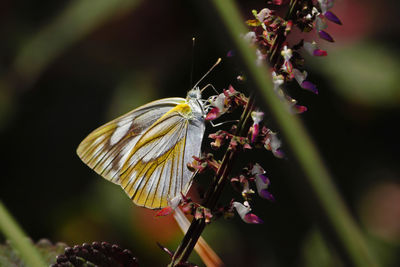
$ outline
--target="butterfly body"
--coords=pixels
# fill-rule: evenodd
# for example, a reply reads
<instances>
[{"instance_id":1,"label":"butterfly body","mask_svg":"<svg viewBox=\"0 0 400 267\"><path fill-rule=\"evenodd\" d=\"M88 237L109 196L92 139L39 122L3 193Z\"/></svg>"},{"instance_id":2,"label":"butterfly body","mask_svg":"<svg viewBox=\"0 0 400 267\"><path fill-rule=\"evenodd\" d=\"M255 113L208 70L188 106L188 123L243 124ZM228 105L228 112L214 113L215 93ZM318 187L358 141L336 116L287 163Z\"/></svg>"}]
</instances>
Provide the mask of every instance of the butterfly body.
<instances>
[{"instance_id":1,"label":"butterfly body","mask_svg":"<svg viewBox=\"0 0 400 267\"><path fill-rule=\"evenodd\" d=\"M105 178L121 186L136 205L154 209L168 206L168 200L181 194L186 194L192 182L193 174L187 167L187 163L192 162L194 156L199 156L205 128L205 113L200 90L196 87L188 92L187 98L167 98L154 101L140 107L96 129L83 140L76 151L79 157L91 168Z\"/></svg>"}]
</instances>

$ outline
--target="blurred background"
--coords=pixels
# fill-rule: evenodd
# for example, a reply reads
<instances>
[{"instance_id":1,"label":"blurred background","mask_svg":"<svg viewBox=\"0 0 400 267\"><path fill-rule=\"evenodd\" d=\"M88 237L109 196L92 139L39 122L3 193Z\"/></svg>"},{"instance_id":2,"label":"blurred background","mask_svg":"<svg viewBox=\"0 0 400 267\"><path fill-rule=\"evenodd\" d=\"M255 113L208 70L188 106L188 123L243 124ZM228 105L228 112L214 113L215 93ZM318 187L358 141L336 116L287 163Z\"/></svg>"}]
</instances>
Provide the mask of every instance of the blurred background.
<instances>
[{"instance_id":1,"label":"blurred background","mask_svg":"<svg viewBox=\"0 0 400 267\"><path fill-rule=\"evenodd\" d=\"M53 242L61 241L71 245L95 241L108 241L130 249L143 266L165 266L170 257L156 246L156 241L174 251L182 236L172 217L154 218L154 212L134 206L121 188L102 179L80 161L75 151L80 141L96 127L144 103L164 97L185 96L190 87L190 65L194 65L193 77L196 82L220 56L224 61L203 83L212 83L219 91L231 84L237 89L246 93L251 90L246 83L238 83L235 77L245 71L236 57L227 58L226 53L234 48L223 26L210 5L196 1L85 0L53 1L2 0L0 4L0 131L1 163L0 198L34 241L47 237ZM400 166L399 162L400 76L398 1L362 1L338 0L332 10L343 22L343 27L329 23L328 31L337 41L331 44L318 39L314 32L304 36L309 40L317 40L329 55L323 58L305 58L309 79L319 87L319 96L303 91L295 84L289 85L290 94L309 110L301 116L334 178L335 183L364 232L370 246L384 266L400 266ZM250 156L263 164L272 183L270 188L276 199L275 204L256 198L253 212L265 221L263 225L247 225L237 217L230 220L221 219L206 228L203 236L228 266L344 266L329 237L321 232L324 226L309 190L303 183L301 171L290 157L281 161L265 151L252 151ZM265 1L238 1L244 18L251 19L251 10L265 8ZM225 202L240 195L227 188ZM194 252L191 260L201 265L201 261ZM198 40L193 51L191 42L192 36Z\"/></svg>"}]
</instances>

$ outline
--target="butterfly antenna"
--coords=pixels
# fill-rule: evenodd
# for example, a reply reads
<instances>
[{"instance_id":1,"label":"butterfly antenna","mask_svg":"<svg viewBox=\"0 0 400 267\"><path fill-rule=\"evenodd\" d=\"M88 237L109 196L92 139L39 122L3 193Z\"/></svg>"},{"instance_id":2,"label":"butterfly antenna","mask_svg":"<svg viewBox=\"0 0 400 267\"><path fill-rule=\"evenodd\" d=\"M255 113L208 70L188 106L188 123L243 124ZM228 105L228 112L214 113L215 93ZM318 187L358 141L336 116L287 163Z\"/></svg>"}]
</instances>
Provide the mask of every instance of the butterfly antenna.
<instances>
[{"instance_id":1,"label":"butterfly antenna","mask_svg":"<svg viewBox=\"0 0 400 267\"><path fill-rule=\"evenodd\" d=\"M194 55L195 41L195 37L193 37L192 40L192 48L191 63L190 80L190 88L192 88L193 79L194 65Z\"/></svg>"},{"instance_id":2,"label":"butterfly antenna","mask_svg":"<svg viewBox=\"0 0 400 267\"><path fill-rule=\"evenodd\" d=\"M221 62L221 58L218 58L218 59L214 65L207 71L193 87L194 89L197 85L198 87L198 85L210 72Z\"/></svg>"}]
</instances>

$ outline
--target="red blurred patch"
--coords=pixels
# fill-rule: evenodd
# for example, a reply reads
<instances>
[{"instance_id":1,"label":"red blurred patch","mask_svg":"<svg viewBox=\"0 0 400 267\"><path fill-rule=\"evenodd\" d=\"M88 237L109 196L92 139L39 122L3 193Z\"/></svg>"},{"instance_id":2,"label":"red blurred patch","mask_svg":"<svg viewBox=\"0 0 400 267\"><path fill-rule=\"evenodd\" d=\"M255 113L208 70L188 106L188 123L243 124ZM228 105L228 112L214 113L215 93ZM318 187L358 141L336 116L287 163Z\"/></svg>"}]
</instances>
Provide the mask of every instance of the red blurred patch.
<instances>
[{"instance_id":1,"label":"red blurred patch","mask_svg":"<svg viewBox=\"0 0 400 267\"><path fill-rule=\"evenodd\" d=\"M164 244L170 242L176 238L181 235L181 233L173 217L174 216L154 217L158 211L145 208L136 207L134 213L133 213L135 225L134 227L138 227L140 229L140 233L145 236L148 241L153 243L158 242Z\"/></svg>"}]
</instances>

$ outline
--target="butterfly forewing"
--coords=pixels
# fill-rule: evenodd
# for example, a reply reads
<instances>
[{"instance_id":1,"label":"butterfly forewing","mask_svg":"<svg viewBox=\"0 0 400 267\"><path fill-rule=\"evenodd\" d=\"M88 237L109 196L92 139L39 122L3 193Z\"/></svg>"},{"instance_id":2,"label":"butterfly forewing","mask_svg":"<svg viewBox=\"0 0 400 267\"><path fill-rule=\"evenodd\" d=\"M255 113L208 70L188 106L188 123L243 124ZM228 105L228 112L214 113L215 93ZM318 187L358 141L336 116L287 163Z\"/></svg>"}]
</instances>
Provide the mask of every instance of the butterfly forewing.
<instances>
[{"instance_id":1,"label":"butterfly forewing","mask_svg":"<svg viewBox=\"0 0 400 267\"><path fill-rule=\"evenodd\" d=\"M192 111L186 100L182 98L168 98L152 102L136 109L98 128L82 141L77 150L78 154L85 163L105 178L122 186L127 194L138 205L150 208L159 208L167 206L167 199L182 193L186 193L190 186L192 174L185 165L192 160L192 155L200 155L200 147L204 131L204 121L197 116L193 117Z\"/></svg>"},{"instance_id":2,"label":"butterfly forewing","mask_svg":"<svg viewBox=\"0 0 400 267\"><path fill-rule=\"evenodd\" d=\"M105 178L118 184L118 169L122 166L123 162L139 138L141 134L163 115L177 105L185 101L183 98L168 98L159 100L149 103L130 112L96 129L83 140L77 149L77 153L82 160L90 167Z\"/></svg>"}]
</instances>

